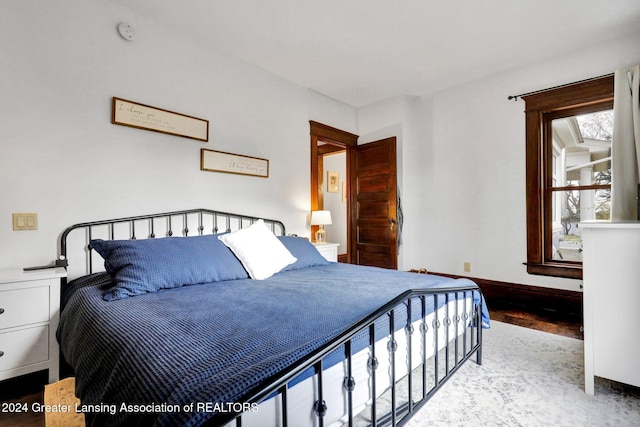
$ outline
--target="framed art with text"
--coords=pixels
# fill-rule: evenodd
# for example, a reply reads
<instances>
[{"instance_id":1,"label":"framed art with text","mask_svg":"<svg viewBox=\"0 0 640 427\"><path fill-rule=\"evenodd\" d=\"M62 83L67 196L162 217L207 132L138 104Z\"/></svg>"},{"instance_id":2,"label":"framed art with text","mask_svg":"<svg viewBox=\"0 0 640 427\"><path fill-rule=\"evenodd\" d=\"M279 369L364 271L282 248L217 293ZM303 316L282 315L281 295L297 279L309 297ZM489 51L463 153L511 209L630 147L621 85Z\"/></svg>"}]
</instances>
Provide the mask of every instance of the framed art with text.
<instances>
[{"instance_id":1,"label":"framed art with text","mask_svg":"<svg viewBox=\"0 0 640 427\"><path fill-rule=\"evenodd\" d=\"M260 158L230 153L207 149L201 149L201 170L206 171L219 172L268 178L269 174L269 160Z\"/></svg>"},{"instance_id":2,"label":"framed art with text","mask_svg":"<svg viewBox=\"0 0 640 427\"><path fill-rule=\"evenodd\" d=\"M159 108L146 105L130 101L115 97L112 98L112 123L119 125L159 132L207 142L209 137L209 121Z\"/></svg>"}]
</instances>

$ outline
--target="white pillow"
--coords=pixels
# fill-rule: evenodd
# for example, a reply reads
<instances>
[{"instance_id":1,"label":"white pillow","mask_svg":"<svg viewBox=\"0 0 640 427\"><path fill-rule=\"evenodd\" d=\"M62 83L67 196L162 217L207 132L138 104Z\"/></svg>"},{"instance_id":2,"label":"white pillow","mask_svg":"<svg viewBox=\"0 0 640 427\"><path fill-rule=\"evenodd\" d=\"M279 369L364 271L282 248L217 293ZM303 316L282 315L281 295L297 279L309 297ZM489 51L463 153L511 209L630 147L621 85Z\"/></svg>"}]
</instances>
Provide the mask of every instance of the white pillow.
<instances>
[{"instance_id":1,"label":"white pillow","mask_svg":"<svg viewBox=\"0 0 640 427\"><path fill-rule=\"evenodd\" d=\"M233 252L243 265L252 279L261 280L265 279L280 271L285 267L297 261L297 260L264 223L264 220L258 220L247 228L237 230L228 234L224 234L218 237Z\"/></svg>"}]
</instances>

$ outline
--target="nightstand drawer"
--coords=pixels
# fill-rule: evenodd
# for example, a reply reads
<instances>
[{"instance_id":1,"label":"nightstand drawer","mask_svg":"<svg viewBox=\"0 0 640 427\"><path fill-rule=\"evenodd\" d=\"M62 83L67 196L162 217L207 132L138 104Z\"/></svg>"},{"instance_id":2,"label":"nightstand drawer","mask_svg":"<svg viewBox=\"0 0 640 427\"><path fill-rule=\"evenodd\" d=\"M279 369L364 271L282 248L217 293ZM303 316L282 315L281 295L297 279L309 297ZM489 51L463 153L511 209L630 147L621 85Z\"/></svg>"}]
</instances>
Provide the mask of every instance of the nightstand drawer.
<instances>
[{"instance_id":1,"label":"nightstand drawer","mask_svg":"<svg viewBox=\"0 0 640 427\"><path fill-rule=\"evenodd\" d=\"M7 328L49 321L49 296L50 289L48 285L46 286L9 290L0 292L0 330Z\"/></svg>"},{"instance_id":2,"label":"nightstand drawer","mask_svg":"<svg viewBox=\"0 0 640 427\"><path fill-rule=\"evenodd\" d=\"M9 332L0 333L0 367L0 372L3 371L46 361L49 359L49 327L45 325Z\"/></svg>"},{"instance_id":3,"label":"nightstand drawer","mask_svg":"<svg viewBox=\"0 0 640 427\"><path fill-rule=\"evenodd\" d=\"M0 381L42 370L48 370L48 381L51 383L59 380L59 348L55 335L59 323L60 279L67 277L65 268L48 268L39 270L27 271L20 269L10 269L0 270L0 353Z\"/></svg>"}]
</instances>

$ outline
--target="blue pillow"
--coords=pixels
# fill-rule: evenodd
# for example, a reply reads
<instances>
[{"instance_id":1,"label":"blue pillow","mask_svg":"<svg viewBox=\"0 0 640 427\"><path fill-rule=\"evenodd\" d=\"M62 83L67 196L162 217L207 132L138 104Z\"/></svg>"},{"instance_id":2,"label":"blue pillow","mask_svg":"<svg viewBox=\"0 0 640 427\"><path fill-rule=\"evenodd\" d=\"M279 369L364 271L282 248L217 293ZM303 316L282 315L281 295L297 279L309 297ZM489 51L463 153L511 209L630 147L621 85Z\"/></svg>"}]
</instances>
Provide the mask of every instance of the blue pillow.
<instances>
[{"instance_id":1,"label":"blue pillow","mask_svg":"<svg viewBox=\"0 0 640 427\"><path fill-rule=\"evenodd\" d=\"M92 240L90 244L104 259L105 268L111 277L113 286L105 291L103 298L108 301L116 300L160 290L196 284L247 278L247 273L233 253L218 239L217 235L187 237L172 237L137 240Z\"/></svg>"},{"instance_id":2,"label":"blue pillow","mask_svg":"<svg viewBox=\"0 0 640 427\"><path fill-rule=\"evenodd\" d=\"M292 270L315 266L328 265L330 264L307 239L293 236L278 236L278 238L297 260L296 262L285 267L282 271Z\"/></svg>"}]
</instances>

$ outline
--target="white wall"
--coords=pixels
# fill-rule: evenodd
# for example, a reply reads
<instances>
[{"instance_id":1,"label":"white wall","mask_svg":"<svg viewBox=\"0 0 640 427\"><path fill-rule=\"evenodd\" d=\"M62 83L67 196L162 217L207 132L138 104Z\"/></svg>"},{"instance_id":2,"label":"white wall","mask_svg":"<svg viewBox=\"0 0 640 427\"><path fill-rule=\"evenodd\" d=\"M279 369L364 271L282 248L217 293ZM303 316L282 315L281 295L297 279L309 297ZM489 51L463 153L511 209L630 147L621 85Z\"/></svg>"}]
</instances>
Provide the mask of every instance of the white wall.
<instances>
[{"instance_id":1,"label":"white wall","mask_svg":"<svg viewBox=\"0 0 640 427\"><path fill-rule=\"evenodd\" d=\"M306 218L309 208L309 119L357 132L356 110L234 59L110 2L58 1L4 2L0 22L1 127L0 138L0 269L50 263L57 255L57 237L66 226L83 221L198 207L202 207L282 219L290 233L309 234ZM111 97L115 96L210 120L210 139L208 143L110 124ZM214 149L270 159L270 175L268 179L199 171L200 148ZM11 217L12 212L37 212L40 227L37 231L12 232ZM137 39L132 42L123 41L116 32L116 25L123 20L137 27Z\"/></svg>"},{"instance_id":2,"label":"white wall","mask_svg":"<svg viewBox=\"0 0 640 427\"><path fill-rule=\"evenodd\" d=\"M358 113L361 135L377 134L389 128L389 123L376 124L376 117L388 117L403 134L403 193L405 226L402 268L425 267L432 271L471 276L509 282L574 290L579 290L580 281L530 275L523 264L526 260L525 160L525 138L524 101L507 101L508 96L611 73L616 69L640 62L640 32L626 38L609 41L559 58L445 90L419 100L403 97L362 109ZM471 272L463 272L463 262L471 262Z\"/></svg>"}]
</instances>

